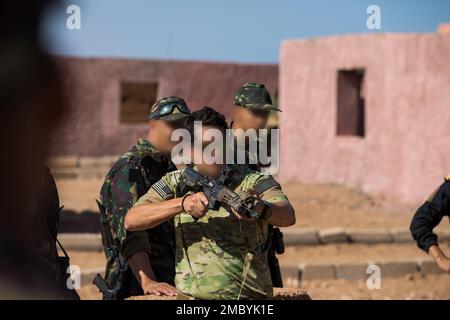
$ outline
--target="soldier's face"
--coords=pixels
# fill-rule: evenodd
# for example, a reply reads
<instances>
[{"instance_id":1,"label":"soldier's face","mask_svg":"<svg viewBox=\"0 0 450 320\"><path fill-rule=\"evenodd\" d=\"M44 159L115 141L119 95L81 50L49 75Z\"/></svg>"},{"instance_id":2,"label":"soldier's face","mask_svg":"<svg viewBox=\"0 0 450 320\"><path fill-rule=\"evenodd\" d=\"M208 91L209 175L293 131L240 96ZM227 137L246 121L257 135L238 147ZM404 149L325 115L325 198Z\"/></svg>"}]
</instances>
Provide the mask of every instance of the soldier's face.
<instances>
[{"instance_id":1,"label":"soldier's face","mask_svg":"<svg viewBox=\"0 0 450 320\"><path fill-rule=\"evenodd\" d=\"M221 175L224 161L224 149L225 133L222 129L210 126L202 126L202 127L194 130L194 142L191 153L194 163L197 167L199 172L204 175L215 178Z\"/></svg>"},{"instance_id":2,"label":"soldier's face","mask_svg":"<svg viewBox=\"0 0 450 320\"><path fill-rule=\"evenodd\" d=\"M161 152L165 154L170 154L174 144L171 140L171 136L174 128L171 123L161 120L150 120L148 123L149 130L148 135L148 140Z\"/></svg>"},{"instance_id":3,"label":"soldier's face","mask_svg":"<svg viewBox=\"0 0 450 320\"><path fill-rule=\"evenodd\" d=\"M266 127L269 115L269 112L264 110L254 110L243 107L237 106L234 109L234 121L239 123L240 127L244 130L253 129L257 130L262 129Z\"/></svg>"}]
</instances>

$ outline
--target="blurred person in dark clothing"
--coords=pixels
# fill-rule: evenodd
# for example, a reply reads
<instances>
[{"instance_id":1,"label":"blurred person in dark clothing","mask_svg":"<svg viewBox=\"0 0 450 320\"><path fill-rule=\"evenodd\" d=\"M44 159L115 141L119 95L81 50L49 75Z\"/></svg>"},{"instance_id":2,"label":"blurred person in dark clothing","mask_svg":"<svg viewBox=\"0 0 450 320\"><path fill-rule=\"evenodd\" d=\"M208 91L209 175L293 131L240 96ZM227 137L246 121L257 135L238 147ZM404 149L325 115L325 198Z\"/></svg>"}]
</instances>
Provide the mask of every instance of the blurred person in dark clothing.
<instances>
[{"instance_id":1,"label":"blurred person in dark clothing","mask_svg":"<svg viewBox=\"0 0 450 320\"><path fill-rule=\"evenodd\" d=\"M418 246L435 260L440 269L450 274L450 258L445 255L445 254L439 246L438 237L433 231L433 230L441 221L446 215L450 220L450 174L445 179L444 183L434 191L420 208L416 212L412 220L410 228L413 237L417 242Z\"/></svg>"},{"instance_id":2,"label":"blurred person in dark clothing","mask_svg":"<svg viewBox=\"0 0 450 320\"><path fill-rule=\"evenodd\" d=\"M45 10L54 0L0 1L0 143L2 154L0 165L2 169L0 211L1 216L0 231L0 298L64 298L55 287L54 277L56 272L42 261L50 257L36 250L36 238L46 225L38 223L43 220L43 207L52 208L51 202L42 204L51 192L51 187L41 190L44 181L50 177L44 163L49 153L51 137L58 122L64 114L66 106L63 100L61 81L53 60L45 53L39 41L40 19Z\"/></svg>"}]
</instances>

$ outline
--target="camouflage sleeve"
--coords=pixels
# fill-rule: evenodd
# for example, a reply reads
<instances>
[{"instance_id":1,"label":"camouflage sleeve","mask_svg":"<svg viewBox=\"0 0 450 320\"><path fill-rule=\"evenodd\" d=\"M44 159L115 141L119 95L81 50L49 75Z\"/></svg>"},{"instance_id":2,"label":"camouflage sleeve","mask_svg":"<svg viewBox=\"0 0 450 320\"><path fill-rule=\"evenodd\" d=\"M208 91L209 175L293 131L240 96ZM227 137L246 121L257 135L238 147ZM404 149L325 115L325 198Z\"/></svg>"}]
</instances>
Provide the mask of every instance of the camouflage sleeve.
<instances>
[{"instance_id":1,"label":"camouflage sleeve","mask_svg":"<svg viewBox=\"0 0 450 320\"><path fill-rule=\"evenodd\" d=\"M126 163L120 168L108 183L110 184L110 202L107 206L109 211L110 209L112 230L121 242L125 237L124 219L127 212L138 199L136 183L129 182L129 173L130 167L128 163Z\"/></svg>"},{"instance_id":2,"label":"camouflage sleeve","mask_svg":"<svg viewBox=\"0 0 450 320\"><path fill-rule=\"evenodd\" d=\"M283 192L280 186L275 186L268 189L264 192L262 193L261 198L266 201L270 203L277 203L279 204L284 203L288 203L289 201L287 197Z\"/></svg>"},{"instance_id":3,"label":"camouflage sleeve","mask_svg":"<svg viewBox=\"0 0 450 320\"><path fill-rule=\"evenodd\" d=\"M159 202L175 198L178 196L176 191L180 176L180 171L175 171L168 173L164 176L158 181L152 185L148 192L144 195L136 202L134 206L137 206L145 204Z\"/></svg>"},{"instance_id":4,"label":"camouflage sleeve","mask_svg":"<svg viewBox=\"0 0 450 320\"><path fill-rule=\"evenodd\" d=\"M137 252L142 251L150 252L150 244L148 239L148 235L145 231L129 232L125 230L124 222L125 216L128 211L138 199L137 184L129 181L129 174L131 167L130 163L126 162L116 173L110 182L111 184L111 196L112 218L111 225L113 230L121 244L121 251L123 255L127 259Z\"/></svg>"},{"instance_id":5,"label":"camouflage sleeve","mask_svg":"<svg viewBox=\"0 0 450 320\"><path fill-rule=\"evenodd\" d=\"M282 190L281 185L271 176L267 175L265 176L264 176L256 182L256 185L262 181L266 182L266 183L270 181L272 186L271 186L263 191L261 195L261 198L266 201L270 203L284 203L282 202L288 203L289 201L287 197Z\"/></svg>"}]
</instances>

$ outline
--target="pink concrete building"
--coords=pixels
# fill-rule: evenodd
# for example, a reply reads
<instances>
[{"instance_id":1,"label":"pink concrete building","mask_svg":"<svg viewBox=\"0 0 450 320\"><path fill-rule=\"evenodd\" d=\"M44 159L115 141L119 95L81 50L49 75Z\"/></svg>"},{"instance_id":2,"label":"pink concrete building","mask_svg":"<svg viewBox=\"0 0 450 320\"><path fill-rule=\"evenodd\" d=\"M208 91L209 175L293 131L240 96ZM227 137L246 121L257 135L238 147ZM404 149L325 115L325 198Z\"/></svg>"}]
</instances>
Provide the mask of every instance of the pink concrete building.
<instances>
[{"instance_id":1,"label":"pink concrete building","mask_svg":"<svg viewBox=\"0 0 450 320\"><path fill-rule=\"evenodd\" d=\"M146 135L148 110L155 100L165 96L177 95L185 99L191 108L195 110L207 105L215 108L229 118L233 106L234 92L247 81L264 82L273 95L277 96L278 84L278 66L274 64L250 64L195 62L153 60L65 58L61 57L57 59L63 73L68 100L71 104L71 110L56 136L53 153L54 156L100 156L121 154L136 142L138 137Z\"/></svg>"},{"instance_id":2,"label":"pink concrete building","mask_svg":"<svg viewBox=\"0 0 450 320\"><path fill-rule=\"evenodd\" d=\"M279 100L282 111L279 121L281 132L280 176L285 180L324 183L337 183L360 188L369 193L385 195L387 199L394 197L405 203L418 204L443 180L443 176L450 173L450 34L364 34L300 40L284 41L281 48L279 76L280 95Z\"/></svg>"}]
</instances>

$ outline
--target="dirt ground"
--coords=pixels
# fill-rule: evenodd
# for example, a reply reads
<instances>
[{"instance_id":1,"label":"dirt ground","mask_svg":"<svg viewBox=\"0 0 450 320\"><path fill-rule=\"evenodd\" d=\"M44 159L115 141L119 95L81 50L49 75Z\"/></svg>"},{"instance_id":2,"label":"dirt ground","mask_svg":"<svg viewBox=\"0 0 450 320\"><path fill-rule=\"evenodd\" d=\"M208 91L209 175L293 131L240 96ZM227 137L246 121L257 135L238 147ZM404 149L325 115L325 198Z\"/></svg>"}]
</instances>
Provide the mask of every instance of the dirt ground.
<instances>
[{"instance_id":1,"label":"dirt ground","mask_svg":"<svg viewBox=\"0 0 450 320\"><path fill-rule=\"evenodd\" d=\"M339 227L346 228L389 228L409 226L414 209L413 207L402 206L395 203L385 203L383 199L373 198L365 194L358 190L333 184L311 184L289 183L283 185L283 190L288 196L292 204L296 210L297 220L295 227L312 227L320 229L325 228Z\"/></svg>"},{"instance_id":2,"label":"dirt ground","mask_svg":"<svg viewBox=\"0 0 450 320\"><path fill-rule=\"evenodd\" d=\"M296 210L297 222L294 228L311 227L321 229L337 227L348 228L408 228L415 208L392 203L385 203L383 199L373 198L357 190L336 185L308 185L297 183L283 185L283 189L288 196ZM449 274L427 275L414 274L396 278L383 279L380 289L369 290L363 281L328 280L303 281L301 288L309 292L313 299L450 299L450 278ZM419 250L413 242L404 244L340 244L309 246L288 247L284 255L279 256L280 264L285 265L296 265L303 263L333 262L338 263L363 261L367 262L391 259L399 260L406 259L424 259L427 255ZM94 199L98 194L102 182L99 178L87 180L57 180L61 201L66 207L78 211L87 210L96 210ZM71 264L76 264L82 268L94 268L104 266L104 257L102 252L81 252L71 251ZM78 291L83 299L99 299L100 295L94 286L85 286ZM450 230L450 225L446 219L439 226L439 230ZM441 247L450 255L450 244L444 242Z\"/></svg>"},{"instance_id":3,"label":"dirt ground","mask_svg":"<svg viewBox=\"0 0 450 320\"><path fill-rule=\"evenodd\" d=\"M309 293L313 299L450 299L450 274L428 275L412 274L400 277L382 279L381 288L371 290L367 288L364 281L326 280L303 281L300 287ZM380 261L387 259L399 260L416 258L423 259L427 256L416 248L415 244L378 244L374 245L352 244L339 244L333 245L287 247L285 254L279 256L280 265L297 265L301 263L322 263L331 262L335 263ZM70 251L71 263L79 265L82 269L98 267L104 265L104 256L102 252L90 252ZM100 295L94 286L85 286L78 291L83 299L99 299ZM441 246L446 252L450 252L450 244L445 243Z\"/></svg>"},{"instance_id":4,"label":"dirt ground","mask_svg":"<svg viewBox=\"0 0 450 320\"><path fill-rule=\"evenodd\" d=\"M367 299L384 300L421 300L425 299L432 300L446 300L450 299L450 279L449 275L429 275L423 276L419 274L415 274L397 278L389 278L381 280L381 289L368 289L364 281L331 280L327 281L322 280L304 281L301 288L309 293L312 299L326 300L330 299L335 300L352 300L356 299L361 300Z\"/></svg>"},{"instance_id":5,"label":"dirt ground","mask_svg":"<svg viewBox=\"0 0 450 320\"><path fill-rule=\"evenodd\" d=\"M414 243L407 243L403 244L375 244L371 245L365 244L336 244L313 246L305 246L287 247L284 254L278 256L281 265L293 265L301 263L327 263L331 262L336 263L371 262L379 262L387 259L398 260L408 260L415 259L420 260L428 257L424 252L418 249ZM442 243L441 246L445 252L450 252L450 243Z\"/></svg>"},{"instance_id":6,"label":"dirt ground","mask_svg":"<svg viewBox=\"0 0 450 320\"><path fill-rule=\"evenodd\" d=\"M414 259L420 260L428 257L425 253L417 249L416 245L412 243L407 243L403 244L376 244L372 245L362 244L337 244L310 246L305 246L287 247L285 253L278 256L279 261L281 265L297 265L303 263L327 263L331 262L335 263L370 262L377 262L389 259L399 260ZM71 259L71 263L79 266L83 269L97 268L104 266L105 260L103 252L83 251L78 251L70 250L69 253ZM450 243L442 243L441 248L446 252L450 252Z\"/></svg>"},{"instance_id":7,"label":"dirt ground","mask_svg":"<svg viewBox=\"0 0 450 320\"><path fill-rule=\"evenodd\" d=\"M416 208L392 203L385 203L383 199L371 197L358 190L333 184L313 184L289 183L282 186L283 190L288 196L296 211L297 217L297 223L294 227L305 228L303 227L326 228L338 227L347 228L386 228L409 227L412 216ZM64 204L66 209L72 209L78 212L85 210L97 210L94 199L98 198L99 191L103 182L101 179L78 179L74 180L64 179L58 179L57 184L62 204ZM450 223L444 221L438 228L450 230ZM425 199L429 195L423 195Z\"/></svg>"},{"instance_id":8,"label":"dirt ground","mask_svg":"<svg viewBox=\"0 0 450 320\"><path fill-rule=\"evenodd\" d=\"M425 275L415 274L397 278L390 278L382 280L380 289L368 289L364 281L330 280L324 280L304 281L301 288L309 293L312 299L319 300L364 300L368 299L381 300L444 300L450 299L450 281L448 275ZM83 300L92 300L101 299L101 296L96 287L90 285L80 288L78 292Z\"/></svg>"}]
</instances>

